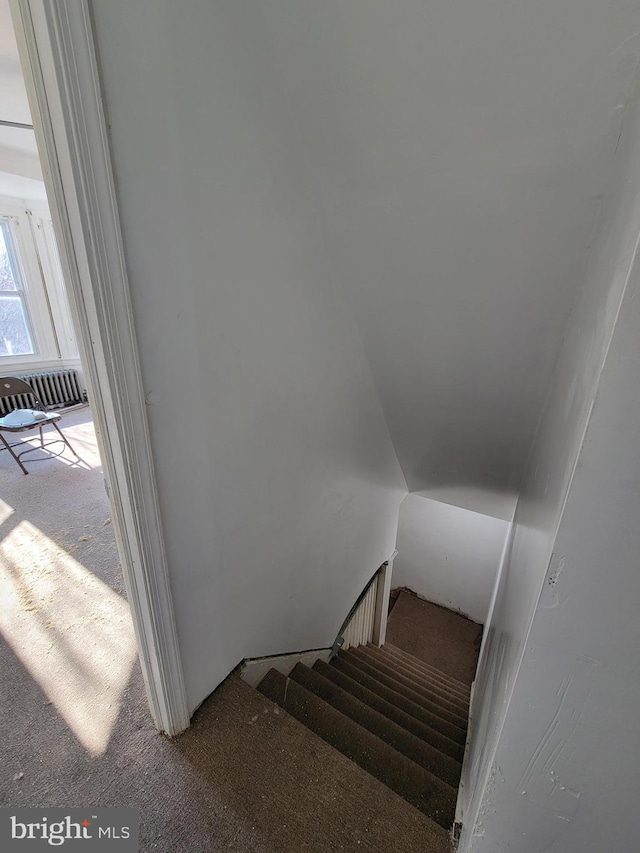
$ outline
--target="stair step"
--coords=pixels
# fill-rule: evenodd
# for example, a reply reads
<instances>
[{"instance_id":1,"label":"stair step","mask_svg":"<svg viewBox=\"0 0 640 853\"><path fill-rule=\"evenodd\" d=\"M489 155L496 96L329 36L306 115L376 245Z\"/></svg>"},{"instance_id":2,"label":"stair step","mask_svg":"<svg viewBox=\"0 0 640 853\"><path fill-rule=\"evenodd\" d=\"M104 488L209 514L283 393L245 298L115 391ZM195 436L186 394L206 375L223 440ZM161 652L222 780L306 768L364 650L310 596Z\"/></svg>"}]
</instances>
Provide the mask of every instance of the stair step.
<instances>
[{"instance_id":1,"label":"stair step","mask_svg":"<svg viewBox=\"0 0 640 853\"><path fill-rule=\"evenodd\" d=\"M290 674L290 678L323 700L417 764L452 786L456 788L460 780L461 764L423 741L353 695L326 678L319 672L298 663Z\"/></svg>"},{"instance_id":2,"label":"stair step","mask_svg":"<svg viewBox=\"0 0 640 853\"><path fill-rule=\"evenodd\" d=\"M444 708L459 716L466 721L468 717L468 703L451 694L446 688L428 685L414 677L411 671L401 666L397 662L374 647L361 646L350 649L354 654L362 656L387 674L399 680L403 679L406 684L432 701L439 703Z\"/></svg>"},{"instance_id":3,"label":"stair step","mask_svg":"<svg viewBox=\"0 0 640 853\"><path fill-rule=\"evenodd\" d=\"M314 664L313 669L369 706L436 749L448 756L461 766L464 752L464 747L447 737L355 680L339 669L328 664L323 661L319 660Z\"/></svg>"},{"instance_id":4,"label":"stair step","mask_svg":"<svg viewBox=\"0 0 640 853\"><path fill-rule=\"evenodd\" d=\"M468 694L470 693L470 687L468 683L457 678L430 664L390 643L385 642L384 647L386 650L405 660L414 667L439 676L446 681L451 682L453 686Z\"/></svg>"},{"instance_id":5,"label":"stair step","mask_svg":"<svg viewBox=\"0 0 640 853\"><path fill-rule=\"evenodd\" d=\"M432 712L422 704L421 697L408 695L409 691L404 691L401 685L396 685L400 690L393 689L376 678L376 671L369 668L370 672L365 672L363 668L349 662L342 653L331 661L330 666L340 671L398 708L409 714L422 723L440 733L463 749L466 741L466 733L437 714Z\"/></svg>"},{"instance_id":6,"label":"stair step","mask_svg":"<svg viewBox=\"0 0 640 853\"><path fill-rule=\"evenodd\" d=\"M385 679L389 679L419 697L418 701L433 711L464 730L466 730L468 713L457 705L447 701L434 692L427 690L410 679L397 672L391 667L381 662L375 657L362 649L362 648L348 650L345 654L355 661L357 665L365 665L379 673L383 683L387 683Z\"/></svg>"},{"instance_id":7,"label":"stair step","mask_svg":"<svg viewBox=\"0 0 640 853\"><path fill-rule=\"evenodd\" d=\"M396 661L427 678L442 684L465 701L468 702L471 695L471 688L466 684L451 678L441 670L434 667L430 667L411 655L407 655L399 654L395 647L385 643L385 645L379 647L380 651L390 656ZM371 648L378 648L376 645Z\"/></svg>"},{"instance_id":8,"label":"stair step","mask_svg":"<svg viewBox=\"0 0 640 853\"><path fill-rule=\"evenodd\" d=\"M470 699L470 690L461 688L453 683L446 680L444 676L426 670L420 669L412 663L406 658L402 658L386 647L376 647L369 644L367 647L382 654L387 659L395 665L409 671L412 676L417 680L423 681L428 685L432 685L446 691L461 702L468 707Z\"/></svg>"},{"instance_id":9,"label":"stair step","mask_svg":"<svg viewBox=\"0 0 640 853\"><path fill-rule=\"evenodd\" d=\"M468 715L469 698L463 696L457 691L442 682L430 677L411 667L403 661L386 652L383 648L372 646L362 647L388 667L430 691L459 706L465 715Z\"/></svg>"},{"instance_id":10,"label":"stair step","mask_svg":"<svg viewBox=\"0 0 640 853\"><path fill-rule=\"evenodd\" d=\"M447 829L453 824L457 794L455 789L387 744L295 681L272 668L258 685L258 690L281 706L318 735L427 816Z\"/></svg>"}]
</instances>

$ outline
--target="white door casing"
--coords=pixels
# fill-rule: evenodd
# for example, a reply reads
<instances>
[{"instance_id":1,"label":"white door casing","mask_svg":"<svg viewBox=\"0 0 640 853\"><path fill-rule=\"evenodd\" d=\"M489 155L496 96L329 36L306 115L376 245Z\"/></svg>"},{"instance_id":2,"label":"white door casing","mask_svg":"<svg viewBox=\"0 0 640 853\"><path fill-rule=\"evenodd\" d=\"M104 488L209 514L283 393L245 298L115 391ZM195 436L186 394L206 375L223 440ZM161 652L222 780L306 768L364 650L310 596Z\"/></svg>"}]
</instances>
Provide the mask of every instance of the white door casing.
<instances>
[{"instance_id":1,"label":"white door casing","mask_svg":"<svg viewBox=\"0 0 640 853\"><path fill-rule=\"evenodd\" d=\"M155 480L144 393L130 306L130 298L88 0L10 0L53 220L88 387L112 509L114 525L151 713L158 729L172 736L189 727L189 718Z\"/></svg>"}]
</instances>

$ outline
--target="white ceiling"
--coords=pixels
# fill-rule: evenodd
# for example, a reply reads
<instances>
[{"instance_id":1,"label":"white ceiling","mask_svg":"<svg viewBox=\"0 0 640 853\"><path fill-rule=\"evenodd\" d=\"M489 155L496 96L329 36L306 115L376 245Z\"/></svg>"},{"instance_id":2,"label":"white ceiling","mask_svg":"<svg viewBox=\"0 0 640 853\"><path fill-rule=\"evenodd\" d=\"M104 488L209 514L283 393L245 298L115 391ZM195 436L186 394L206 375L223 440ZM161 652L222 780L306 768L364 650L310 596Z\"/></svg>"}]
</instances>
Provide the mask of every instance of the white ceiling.
<instances>
[{"instance_id":1,"label":"white ceiling","mask_svg":"<svg viewBox=\"0 0 640 853\"><path fill-rule=\"evenodd\" d=\"M307 157L309 175L324 213L327 243L337 277L347 286L400 460L411 490L445 495L453 503L457 491L504 493L517 487L556 358L572 299L583 277L588 247L619 134L640 47L640 6L636 0L408 0L327 0L321 3L292 0L268 0L263 16Z\"/></svg>"},{"instance_id":2,"label":"white ceiling","mask_svg":"<svg viewBox=\"0 0 640 853\"><path fill-rule=\"evenodd\" d=\"M8 0L0 0L0 119L28 124L32 123L30 111L11 18ZM0 126L0 171L31 180L42 180L42 174L38 156L34 131ZM15 187L15 180L4 185L0 174L0 193L8 194L7 189L9 185Z\"/></svg>"}]
</instances>

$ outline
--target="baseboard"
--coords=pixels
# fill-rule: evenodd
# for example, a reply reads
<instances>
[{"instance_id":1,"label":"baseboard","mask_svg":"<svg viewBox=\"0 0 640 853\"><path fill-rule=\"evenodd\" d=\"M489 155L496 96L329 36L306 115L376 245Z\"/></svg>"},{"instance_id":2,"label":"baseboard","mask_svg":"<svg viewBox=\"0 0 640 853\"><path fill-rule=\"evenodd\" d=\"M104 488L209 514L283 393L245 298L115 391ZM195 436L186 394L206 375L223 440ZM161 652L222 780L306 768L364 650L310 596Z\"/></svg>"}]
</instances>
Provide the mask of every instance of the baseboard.
<instances>
[{"instance_id":1,"label":"baseboard","mask_svg":"<svg viewBox=\"0 0 640 853\"><path fill-rule=\"evenodd\" d=\"M406 586L394 587L390 592L390 606L389 615L390 615L400 593L405 593L411 596L419 599L439 608L456 614L473 623L484 627L484 623L480 622L476 619L458 608L451 607L431 599L417 592L410 587Z\"/></svg>"},{"instance_id":2,"label":"baseboard","mask_svg":"<svg viewBox=\"0 0 640 853\"><path fill-rule=\"evenodd\" d=\"M283 674L288 675L297 663L302 663L307 666L312 667L318 659L328 663L332 652L332 648L324 648L274 656L249 659L245 659L241 665L240 672L241 678L251 686L256 687L269 670L274 668Z\"/></svg>"}]
</instances>

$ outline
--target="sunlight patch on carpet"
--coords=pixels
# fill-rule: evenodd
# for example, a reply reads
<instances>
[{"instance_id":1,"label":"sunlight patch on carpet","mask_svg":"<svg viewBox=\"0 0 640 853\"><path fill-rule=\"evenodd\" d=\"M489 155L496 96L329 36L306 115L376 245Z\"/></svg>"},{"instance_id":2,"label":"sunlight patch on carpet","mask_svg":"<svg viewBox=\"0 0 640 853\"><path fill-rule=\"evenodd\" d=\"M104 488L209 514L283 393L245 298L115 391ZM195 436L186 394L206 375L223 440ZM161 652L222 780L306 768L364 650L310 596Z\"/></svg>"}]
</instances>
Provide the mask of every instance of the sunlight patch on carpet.
<instances>
[{"instance_id":1,"label":"sunlight patch on carpet","mask_svg":"<svg viewBox=\"0 0 640 853\"><path fill-rule=\"evenodd\" d=\"M105 752L120 709L122 695L128 683L136 656L136 644L128 603L28 521L22 521L0 543L0 630L16 655L40 686L82 745L94 756Z\"/></svg>"}]
</instances>

